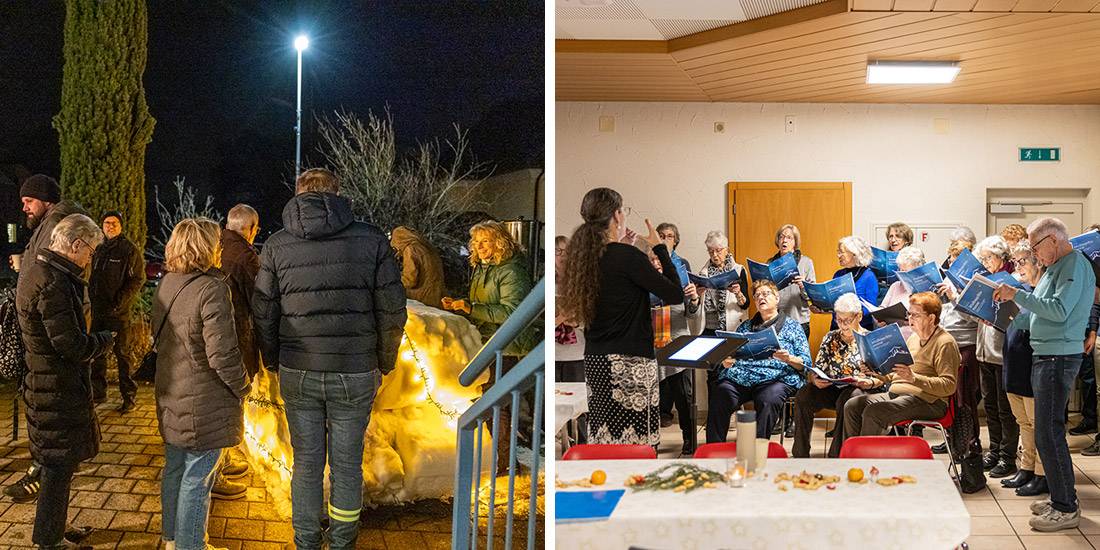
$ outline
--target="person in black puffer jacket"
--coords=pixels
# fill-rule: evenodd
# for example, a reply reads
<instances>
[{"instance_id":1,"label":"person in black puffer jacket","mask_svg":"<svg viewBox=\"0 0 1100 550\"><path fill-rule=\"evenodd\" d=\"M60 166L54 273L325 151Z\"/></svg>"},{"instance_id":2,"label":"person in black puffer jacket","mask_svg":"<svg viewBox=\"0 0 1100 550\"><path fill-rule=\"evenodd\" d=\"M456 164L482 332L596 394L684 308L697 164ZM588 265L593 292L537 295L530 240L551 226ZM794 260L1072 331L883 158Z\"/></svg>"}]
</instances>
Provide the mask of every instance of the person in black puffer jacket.
<instances>
[{"instance_id":1,"label":"person in black puffer jacket","mask_svg":"<svg viewBox=\"0 0 1100 550\"><path fill-rule=\"evenodd\" d=\"M296 182L296 193L283 210L284 229L271 236L263 246L253 299L254 321L265 368L277 370L294 452L291 494L295 544L300 548L318 548L321 543L320 520L323 502L323 475L327 451L332 480L328 512L331 522L329 541L332 549L354 548L362 502L362 464L364 437L373 401L383 375L394 369L406 319L406 298L399 270L387 237L375 226L354 220L350 200L339 196L339 183L334 174L322 168L304 171Z\"/></svg>"},{"instance_id":2,"label":"person in black puffer jacket","mask_svg":"<svg viewBox=\"0 0 1100 550\"><path fill-rule=\"evenodd\" d=\"M100 435L93 404L90 377L90 362L108 349L113 341L112 333L104 331L88 334L83 314L84 281L81 275L89 264L94 250L102 241L103 235L96 223L86 216L74 213L58 223L53 232L50 247L36 252L33 262L23 266L16 297L17 310L26 350L26 359L29 370L24 380L23 398L26 403L31 455L41 467L41 480L32 541L41 548L63 548L70 485L77 464L98 454Z\"/></svg>"}]
</instances>

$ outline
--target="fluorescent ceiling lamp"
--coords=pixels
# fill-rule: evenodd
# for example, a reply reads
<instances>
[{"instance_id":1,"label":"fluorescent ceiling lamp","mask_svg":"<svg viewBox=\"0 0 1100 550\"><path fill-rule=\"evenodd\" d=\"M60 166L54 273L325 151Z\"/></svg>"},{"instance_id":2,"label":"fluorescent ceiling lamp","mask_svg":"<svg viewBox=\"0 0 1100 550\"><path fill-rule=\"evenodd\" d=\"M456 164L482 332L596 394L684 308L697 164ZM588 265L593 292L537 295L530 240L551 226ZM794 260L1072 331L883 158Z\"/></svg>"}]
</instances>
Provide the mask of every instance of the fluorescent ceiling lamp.
<instances>
[{"instance_id":1,"label":"fluorescent ceiling lamp","mask_svg":"<svg viewBox=\"0 0 1100 550\"><path fill-rule=\"evenodd\" d=\"M954 81L960 69L958 62L948 61L869 61L867 68L867 84L946 84Z\"/></svg>"}]
</instances>

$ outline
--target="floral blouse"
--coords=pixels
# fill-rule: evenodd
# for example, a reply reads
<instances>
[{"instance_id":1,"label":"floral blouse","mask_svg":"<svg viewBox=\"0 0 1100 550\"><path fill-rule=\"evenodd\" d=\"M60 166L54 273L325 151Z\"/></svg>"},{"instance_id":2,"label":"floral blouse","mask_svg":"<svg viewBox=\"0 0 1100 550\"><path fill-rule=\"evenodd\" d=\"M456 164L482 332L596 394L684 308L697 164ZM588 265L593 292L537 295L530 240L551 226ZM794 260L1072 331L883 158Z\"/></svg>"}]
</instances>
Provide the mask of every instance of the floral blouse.
<instances>
[{"instance_id":1,"label":"floral blouse","mask_svg":"<svg viewBox=\"0 0 1100 550\"><path fill-rule=\"evenodd\" d=\"M841 335L841 330L837 329L827 333L821 342L815 362L815 366L832 378L839 378L858 375L866 375L863 365L863 361L855 339L851 342L845 342ZM856 330L860 334L867 334L866 330L861 327Z\"/></svg>"},{"instance_id":2,"label":"floral blouse","mask_svg":"<svg viewBox=\"0 0 1100 550\"><path fill-rule=\"evenodd\" d=\"M789 365L774 358L765 359L739 359L731 367L719 370L719 377L728 379L739 385L749 387L779 381L795 389L800 388L804 381L801 373ZM781 319L782 325L776 327L780 347L792 355L800 358L805 366L812 365L809 345L804 331L799 323L791 318ZM738 332L748 332L753 330L751 319L743 322L738 328Z\"/></svg>"}]
</instances>

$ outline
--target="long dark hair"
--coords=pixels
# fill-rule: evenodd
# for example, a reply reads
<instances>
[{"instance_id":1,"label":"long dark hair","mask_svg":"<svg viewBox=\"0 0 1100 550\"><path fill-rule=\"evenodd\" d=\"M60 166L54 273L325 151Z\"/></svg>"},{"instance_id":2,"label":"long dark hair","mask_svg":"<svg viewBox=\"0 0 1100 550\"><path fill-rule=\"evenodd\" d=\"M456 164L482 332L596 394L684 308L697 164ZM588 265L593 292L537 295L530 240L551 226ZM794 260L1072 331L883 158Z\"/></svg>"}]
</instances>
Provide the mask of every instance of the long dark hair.
<instances>
[{"instance_id":1,"label":"long dark hair","mask_svg":"<svg viewBox=\"0 0 1100 550\"><path fill-rule=\"evenodd\" d=\"M617 192L608 188L596 188L587 192L582 201L580 212L584 222L574 230L566 251L565 274L563 281L564 291L560 293L562 300L561 308L575 321L587 327L595 317L597 296L600 285L599 261L607 245L607 232L614 215L622 206L622 196Z\"/></svg>"}]
</instances>

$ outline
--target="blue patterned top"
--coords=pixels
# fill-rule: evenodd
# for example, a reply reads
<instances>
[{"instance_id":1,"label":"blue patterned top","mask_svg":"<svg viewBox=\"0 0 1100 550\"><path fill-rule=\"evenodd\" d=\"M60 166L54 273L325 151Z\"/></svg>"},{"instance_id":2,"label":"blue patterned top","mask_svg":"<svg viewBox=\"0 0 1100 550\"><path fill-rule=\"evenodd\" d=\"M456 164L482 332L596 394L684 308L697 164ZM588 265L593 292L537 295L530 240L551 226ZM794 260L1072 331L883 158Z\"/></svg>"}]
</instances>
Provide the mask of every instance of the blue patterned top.
<instances>
[{"instance_id":1,"label":"blue patterned top","mask_svg":"<svg viewBox=\"0 0 1100 550\"><path fill-rule=\"evenodd\" d=\"M796 389L800 388L804 382L803 375L792 366L773 358L759 360L747 359L739 359L729 369L720 369L718 377L730 380L739 385L748 387L778 381ZM800 358L805 366L811 366L812 362L808 340L801 325L793 319L785 318L781 327L776 330L781 348ZM749 332L753 330L751 320L746 320L738 327L737 332Z\"/></svg>"}]
</instances>

